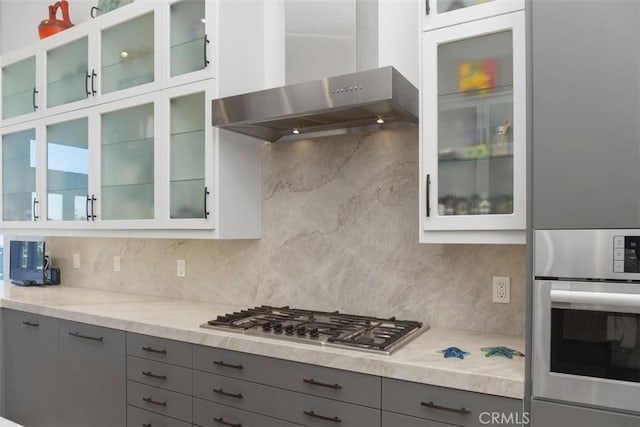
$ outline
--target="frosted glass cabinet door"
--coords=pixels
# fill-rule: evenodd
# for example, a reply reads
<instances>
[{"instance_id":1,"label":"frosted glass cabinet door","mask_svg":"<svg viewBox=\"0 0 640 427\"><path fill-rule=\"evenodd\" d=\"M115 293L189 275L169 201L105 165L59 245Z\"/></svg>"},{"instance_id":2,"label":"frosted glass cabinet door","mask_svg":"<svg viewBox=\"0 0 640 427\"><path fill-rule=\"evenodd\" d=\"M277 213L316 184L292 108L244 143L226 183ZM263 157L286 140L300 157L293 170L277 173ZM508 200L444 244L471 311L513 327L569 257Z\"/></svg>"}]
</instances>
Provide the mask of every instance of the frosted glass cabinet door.
<instances>
[{"instance_id":1,"label":"frosted glass cabinet door","mask_svg":"<svg viewBox=\"0 0 640 427\"><path fill-rule=\"evenodd\" d=\"M28 129L16 132L2 135L2 165L3 221L35 221L38 217L38 201L36 197L36 167L37 163L36 146L36 129Z\"/></svg>"},{"instance_id":2,"label":"frosted glass cabinet door","mask_svg":"<svg viewBox=\"0 0 640 427\"><path fill-rule=\"evenodd\" d=\"M205 206L207 197L205 179L205 95L204 92L172 98L170 102L170 219L206 218Z\"/></svg>"},{"instance_id":3,"label":"frosted glass cabinet door","mask_svg":"<svg viewBox=\"0 0 640 427\"><path fill-rule=\"evenodd\" d=\"M524 9L525 5L523 0L423 0L423 30L428 30L462 23Z\"/></svg>"},{"instance_id":4,"label":"frosted glass cabinet door","mask_svg":"<svg viewBox=\"0 0 640 427\"><path fill-rule=\"evenodd\" d=\"M87 76L88 70L88 38L84 37L77 40L47 51L46 57L47 93L47 108L51 108L57 106L84 99L90 94L90 76Z\"/></svg>"},{"instance_id":5,"label":"frosted glass cabinet door","mask_svg":"<svg viewBox=\"0 0 640 427\"><path fill-rule=\"evenodd\" d=\"M32 56L15 63L2 67L2 119L7 119L34 112L38 107L37 103L36 74L36 57Z\"/></svg>"},{"instance_id":6,"label":"frosted glass cabinet door","mask_svg":"<svg viewBox=\"0 0 640 427\"><path fill-rule=\"evenodd\" d=\"M183 0L174 2L170 6L170 26L169 31L170 35L169 48L170 67L169 74L171 78L201 70L208 66L210 62L208 46L209 42L206 30L205 0Z\"/></svg>"},{"instance_id":7,"label":"frosted glass cabinet door","mask_svg":"<svg viewBox=\"0 0 640 427\"><path fill-rule=\"evenodd\" d=\"M154 23L154 12L150 12L141 16L103 30L101 34L101 95L141 85L155 81L155 46Z\"/></svg>"},{"instance_id":8,"label":"frosted glass cabinet door","mask_svg":"<svg viewBox=\"0 0 640 427\"><path fill-rule=\"evenodd\" d=\"M101 220L129 220L154 219L154 109L154 102L133 107L105 113L101 115L100 189L101 200L99 200Z\"/></svg>"},{"instance_id":9,"label":"frosted glass cabinet door","mask_svg":"<svg viewBox=\"0 0 640 427\"><path fill-rule=\"evenodd\" d=\"M46 157L47 167L47 220L54 221L86 221L89 214L89 203L87 203L89 170L88 119L85 117L65 122L48 125L46 131L47 153Z\"/></svg>"}]
</instances>

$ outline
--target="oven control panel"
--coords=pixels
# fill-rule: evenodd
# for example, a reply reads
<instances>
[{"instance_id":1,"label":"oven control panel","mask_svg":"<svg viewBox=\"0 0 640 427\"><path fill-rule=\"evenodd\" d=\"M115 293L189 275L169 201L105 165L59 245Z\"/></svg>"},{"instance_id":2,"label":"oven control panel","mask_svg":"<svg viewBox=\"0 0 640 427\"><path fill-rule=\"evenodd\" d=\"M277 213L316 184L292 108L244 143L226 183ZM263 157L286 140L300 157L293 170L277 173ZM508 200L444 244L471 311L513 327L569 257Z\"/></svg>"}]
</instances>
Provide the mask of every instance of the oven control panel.
<instances>
[{"instance_id":1,"label":"oven control panel","mask_svg":"<svg viewBox=\"0 0 640 427\"><path fill-rule=\"evenodd\" d=\"M613 249L613 271L619 273L640 273L640 236L633 236L617 235L614 236Z\"/></svg>"}]
</instances>

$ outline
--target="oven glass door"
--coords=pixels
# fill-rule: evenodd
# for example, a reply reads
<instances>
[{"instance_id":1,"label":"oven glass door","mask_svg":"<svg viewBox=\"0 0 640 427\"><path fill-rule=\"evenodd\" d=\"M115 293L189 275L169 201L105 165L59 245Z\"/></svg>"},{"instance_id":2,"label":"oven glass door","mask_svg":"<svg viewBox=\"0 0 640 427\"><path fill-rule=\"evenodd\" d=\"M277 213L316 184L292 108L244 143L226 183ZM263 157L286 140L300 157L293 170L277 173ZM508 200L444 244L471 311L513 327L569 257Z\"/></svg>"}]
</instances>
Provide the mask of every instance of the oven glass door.
<instances>
[{"instance_id":1,"label":"oven glass door","mask_svg":"<svg viewBox=\"0 0 640 427\"><path fill-rule=\"evenodd\" d=\"M551 308L550 359L550 372L640 383L640 314L568 308L561 308L552 303Z\"/></svg>"}]
</instances>

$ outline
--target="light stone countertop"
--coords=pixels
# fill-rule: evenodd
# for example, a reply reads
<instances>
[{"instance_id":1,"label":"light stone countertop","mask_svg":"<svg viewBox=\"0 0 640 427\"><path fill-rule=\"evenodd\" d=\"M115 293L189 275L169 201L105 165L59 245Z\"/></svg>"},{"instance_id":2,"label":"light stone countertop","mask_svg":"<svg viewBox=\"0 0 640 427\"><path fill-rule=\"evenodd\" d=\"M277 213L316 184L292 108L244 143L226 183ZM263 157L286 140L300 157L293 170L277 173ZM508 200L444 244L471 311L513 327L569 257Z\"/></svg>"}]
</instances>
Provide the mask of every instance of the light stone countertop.
<instances>
[{"instance_id":1,"label":"light stone countertop","mask_svg":"<svg viewBox=\"0 0 640 427\"><path fill-rule=\"evenodd\" d=\"M6 284L0 287L0 306L7 308L138 333L289 360L393 378L513 398L524 398L524 358L485 357L480 347L504 346L524 352L524 337L437 328L427 330L389 356L352 350L331 348L201 328L199 325L220 315L248 307L172 299L66 286L40 287L22 287ZM445 359L437 350L455 346L472 353L463 360L455 358Z\"/></svg>"}]
</instances>

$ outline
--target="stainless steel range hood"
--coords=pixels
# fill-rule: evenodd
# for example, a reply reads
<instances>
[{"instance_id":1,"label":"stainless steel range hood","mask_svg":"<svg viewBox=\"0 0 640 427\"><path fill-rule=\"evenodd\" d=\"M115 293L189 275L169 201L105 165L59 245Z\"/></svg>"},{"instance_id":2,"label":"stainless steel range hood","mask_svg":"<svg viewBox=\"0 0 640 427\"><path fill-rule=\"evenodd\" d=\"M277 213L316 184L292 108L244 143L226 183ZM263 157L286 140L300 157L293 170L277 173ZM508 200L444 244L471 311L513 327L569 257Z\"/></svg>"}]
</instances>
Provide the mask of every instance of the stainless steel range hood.
<instances>
[{"instance_id":1,"label":"stainless steel range hood","mask_svg":"<svg viewBox=\"0 0 640 427\"><path fill-rule=\"evenodd\" d=\"M214 126L269 141L296 139L313 136L380 129L391 127L414 125L418 124L418 90L392 66L358 72L218 99L212 100L212 121Z\"/></svg>"}]
</instances>

